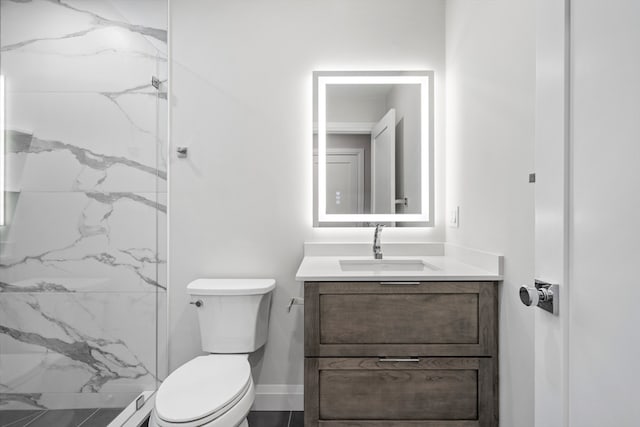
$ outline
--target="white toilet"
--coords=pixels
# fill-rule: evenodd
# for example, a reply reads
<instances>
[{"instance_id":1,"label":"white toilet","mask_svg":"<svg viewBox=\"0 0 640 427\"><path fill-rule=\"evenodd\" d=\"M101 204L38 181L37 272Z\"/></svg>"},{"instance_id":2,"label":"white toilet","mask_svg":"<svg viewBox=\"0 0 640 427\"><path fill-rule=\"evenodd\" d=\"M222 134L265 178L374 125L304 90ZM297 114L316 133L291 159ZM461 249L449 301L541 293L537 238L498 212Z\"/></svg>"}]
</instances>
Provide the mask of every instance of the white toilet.
<instances>
[{"instance_id":1,"label":"white toilet","mask_svg":"<svg viewBox=\"0 0 640 427\"><path fill-rule=\"evenodd\" d=\"M153 427L248 427L246 417L254 401L255 393L247 354L260 348L265 343L267 338L271 293L275 286L275 279L198 279L187 285L187 291L197 308L200 327L202 350L211 354L194 358L171 373L158 389L149 425Z\"/></svg>"}]
</instances>

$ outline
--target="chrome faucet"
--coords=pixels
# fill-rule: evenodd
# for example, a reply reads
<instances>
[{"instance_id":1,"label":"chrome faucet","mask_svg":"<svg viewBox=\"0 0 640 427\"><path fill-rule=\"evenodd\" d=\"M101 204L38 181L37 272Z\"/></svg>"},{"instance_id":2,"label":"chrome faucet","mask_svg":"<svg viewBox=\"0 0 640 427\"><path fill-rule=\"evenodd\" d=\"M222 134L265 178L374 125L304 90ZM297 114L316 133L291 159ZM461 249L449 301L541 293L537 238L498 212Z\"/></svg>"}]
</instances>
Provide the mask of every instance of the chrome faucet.
<instances>
[{"instance_id":1,"label":"chrome faucet","mask_svg":"<svg viewBox=\"0 0 640 427\"><path fill-rule=\"evenodd\" d=\"M374 235L373 250L374 258L378 260L384 259L383 258L383 256L380 244L380 237L382 230L383 224L377 224L375 230Z\"/></svg>"}]
</instances>

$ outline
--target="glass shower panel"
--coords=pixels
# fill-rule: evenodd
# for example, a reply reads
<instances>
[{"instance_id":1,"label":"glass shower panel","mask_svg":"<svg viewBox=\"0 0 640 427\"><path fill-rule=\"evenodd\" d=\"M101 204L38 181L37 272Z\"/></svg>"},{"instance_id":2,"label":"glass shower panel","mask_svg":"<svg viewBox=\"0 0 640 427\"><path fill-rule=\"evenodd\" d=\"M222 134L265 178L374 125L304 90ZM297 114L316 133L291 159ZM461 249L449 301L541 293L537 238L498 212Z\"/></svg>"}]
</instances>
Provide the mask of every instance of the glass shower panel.
<instances>
[{"instance_id":1,"label":"glass shower panel","mask_svg":"<svg viewBox=\"0 0 640 427\"><path fill-rule=\"evenodd\" d=\"M118 408L126 406L141 392L155 389L166 372L166 288L167 0L96 0L30 1L0 0L0 72L6 80L6 225L0 228L0 410L18 409ZM152 83L152 76L161 81L157 88Z\"/></svg>"}]
</instances>

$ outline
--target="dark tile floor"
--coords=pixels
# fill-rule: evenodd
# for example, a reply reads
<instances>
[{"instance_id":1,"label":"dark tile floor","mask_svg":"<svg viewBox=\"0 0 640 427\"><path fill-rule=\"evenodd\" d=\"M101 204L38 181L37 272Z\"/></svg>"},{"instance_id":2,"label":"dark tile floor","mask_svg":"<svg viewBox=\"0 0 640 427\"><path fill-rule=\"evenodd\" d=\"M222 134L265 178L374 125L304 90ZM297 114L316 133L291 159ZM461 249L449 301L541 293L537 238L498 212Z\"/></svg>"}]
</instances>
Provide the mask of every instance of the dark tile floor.
<instances>
[{"instance_id":1,"label":"dark tile floor","mask_svg":"<svg viewBox=\"0 0 640 427\"><path fill-rule=\"evenodd\" d=\"M105 427L120 413L121 409L110 409L80 409L58 410L0 410L0 427ZM248 416L250 427L303 427L303 412L299 411L251 411Z\"/></svg>"},{"instance_id":2,"label":"dark tile floor","mask_svg":"<svg viewBox=\"0 0 640 427\"><path fill-rule=\"evenodd\" d=\"M46 410L0 410L0 427L81 427L105 427L120 413L122 409L114 408L103 409L95 408L93 409Z\"/></svg>"},{"instance_id":3,"label":"dark tile floor","mask_svg":"<svg viewBox=\"0 0 640 427\"><path fill-rule=\"evenodd\" d=\"M251 411L248 416L249 427L303 427L303 411Z\"/></svg>"}]
</instances>

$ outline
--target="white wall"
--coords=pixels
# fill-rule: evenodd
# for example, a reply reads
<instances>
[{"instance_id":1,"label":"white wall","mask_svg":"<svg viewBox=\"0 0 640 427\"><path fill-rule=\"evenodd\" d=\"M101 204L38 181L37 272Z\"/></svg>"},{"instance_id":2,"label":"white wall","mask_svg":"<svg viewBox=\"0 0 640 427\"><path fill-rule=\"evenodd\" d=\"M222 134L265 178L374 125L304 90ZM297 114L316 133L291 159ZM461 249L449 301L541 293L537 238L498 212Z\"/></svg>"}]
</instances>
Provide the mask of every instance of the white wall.
<instances>
[{"instance_id":1,"label":"white wall","mask_svg":"<svg viewBox=\"0 0 640 427\"><path fill-rule=\"evenodd\" d=\"M500 289L500 424L509 427L531 427L534 421L533 404L533 310L527 310L518 299L518 287L533 282L533 185L528 184L528 173L533 172L535 69L535 9L533 0L506 0L484 1L450 0L447 6L447 208L460 207L460 229L447 228L447 242L503 254L505 258L505 279Z\"/></svg>"},{"instance_id":2,"label":"white wall","mask_svg":"<svg viewBox=\"0 0 640 427\"><path fill-rule=\"evenodd\" d=\"M575 427L593 427L606 425L626 427L638 426L640 418L638 384L640 380L640 343L638 329L640 323L638 273L638 262L640 258L640 174L638 165L640 160L640 54L640 3L636 0L615 0L604 3L596 0L572 1L571 16L571 118L571 206L570 239L569 388L569 425Z\"/></svg>"},{"instance_id":3,"label":"white wall","mask_svg":"<svg viewBox=\"0 0 640 427\"><path fill-rule=\"evenodd\" d=\"M263 355L258 355L254 376L259 385L300 385L303 381L302 309L286 314L285 305L289 297L302 294L302 286L294 280L305 240L332 240L371 241L372 229L312 229L312 71L338 69L426 69L436 71L436 228L384 230L385 241L443 241L444 181L444 0L329 0L325 1L307 0L177 0L171 2L171 139L173 146L189 146L189 159L171 159L170 199L170 365L172 370L200 352L197 320L184 288L194 277L274 277L278 282L273 301L269 339Z\"/></svg>"}]
</instances>

